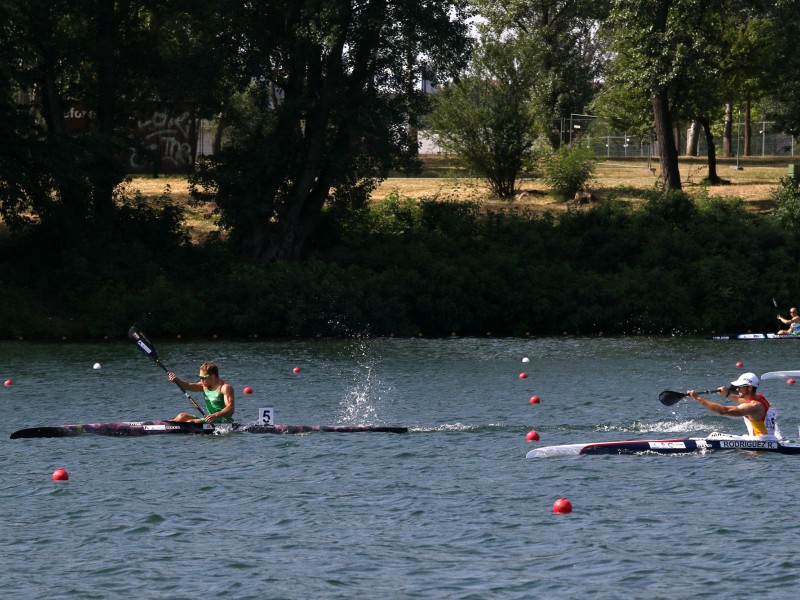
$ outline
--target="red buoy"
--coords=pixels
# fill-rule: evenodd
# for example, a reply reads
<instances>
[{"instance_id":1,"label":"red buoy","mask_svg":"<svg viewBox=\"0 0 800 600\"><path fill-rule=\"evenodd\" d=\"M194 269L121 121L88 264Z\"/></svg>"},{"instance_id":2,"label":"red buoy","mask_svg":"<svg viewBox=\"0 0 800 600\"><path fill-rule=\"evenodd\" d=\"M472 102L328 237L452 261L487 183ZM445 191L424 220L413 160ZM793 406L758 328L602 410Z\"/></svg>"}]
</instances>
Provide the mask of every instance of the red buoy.
<instances>
[{"instance_id":1,"label":"red buoy","mask_svg":"<svg viewBox=\"0 0 800 600\"><path fill-rule=\"evenodd\" d=\"M251 394L253 393L253 389L252 388L248 386L243 389L243 393L246 394Z\"/></svg>"},{"instance_id":2,"label":"red buoy","mask_svg":"<svg viewBox=\"0 0 800 600\"><path fill-rule=\"evenodd\" d=\"M570 502L567 498L562 497L555 501L553 507L553 511L556 513L563 514L572 513L572 506Z\"/></svg>"},{"instance_id":3,"label":"red buoy","mask_svg":"<svg viewBox=\"0 0 800 600\"><path fill-rule=\"evenodd\" d=\"M535 395L530 398L530 404L538 404L541 402L540 398L536 395Z\"/></svg>"},{"instance_id":4,"label":"red buoy","mask_svg":"<svg viewBox=\"0 0 800 600\"><path fill-rule=\"evenodd\" d=\"M526 440L530 442L533 441L539 441L540 439L539 433L535 430L530 430L526 436Z\"/></svg>"},{"instance_id":5,"label":"red buoy","mask_svg":"<svg viewBox=\"0 0 800 600\"><path fill-rule=\"evenodd\" d=\"M744 366L744 363L742 361L738 361L736 364L736 367L740 368Z\"/></svg>"},{"instance_id":6,"label":"red buoy","mask_svg":"<svg viewBox=\"0 0 800 600\"><path fill-rule=\"evenodd\" d=\"M796 382L794 378L788 378L786 381L787 384L791 385L795 383Z\"/></svg>"},{"instance_id":7,"label":"red buoy","mask_svg":"<svg viewBox=\"0 0 800 600\"><path fill-rule=\"evenodd\" d=\"M62 468L58 468L53 472L52 476L52 480L57 481L64 481L69 479L69 476L66 470Z\"/></svg>"},{"instance_id":8,"label":"red buoy","mask_svg":"<svg viewBox=\"0 0 800 600\"><path fill-rule=\"evenodd\" d=\"M10 379L6 379L4 383L5 386L8 387L13 385L13 381Z\"/></svg>"},{"instance_id":9,"label":"red buoy","mask_svg":"<svg viewBox=\"0 0 800 600\"><path fill-rule=\"evenodd\" d=\"M294 367L292 371L296 374L301 372L301 368L299 367Z\"/></svg>"},{"instance_id":10,"label":"red buoy","mask_svg":"<svg viewBox=\"0 0 800 600\"><path fill-rule=\"evenodd\" d=\"M528 377L527 373L523 372L519 374L519 378L522 379L524 379Z\"/></svg>"}]
</instances>

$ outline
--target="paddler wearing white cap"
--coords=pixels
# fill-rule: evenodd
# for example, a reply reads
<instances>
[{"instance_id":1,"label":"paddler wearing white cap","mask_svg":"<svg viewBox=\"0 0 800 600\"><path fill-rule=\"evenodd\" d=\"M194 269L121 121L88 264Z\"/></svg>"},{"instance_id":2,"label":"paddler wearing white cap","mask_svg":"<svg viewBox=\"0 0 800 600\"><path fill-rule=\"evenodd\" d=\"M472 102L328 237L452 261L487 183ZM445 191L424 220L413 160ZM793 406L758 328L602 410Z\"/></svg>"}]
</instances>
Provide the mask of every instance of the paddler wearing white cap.
<instances>
[{"instance_id":1,"label":"paddler wearing white cap","mask_svg":"<svg viewBox=\"0 0 800 600\"><path fill-rule=\"evenodd\" d=\"M743 417L749 436L762 438L767 437L780 439L777 423L776 411L762 394L757 393L757 387L760 382L758 376L753 373L744 373L728 387L724 386L718 388L717 393L736 402L736 406L727 406L702 397L694 390L689 390L686 395L696 400L711 412L719 415L733 417Z\"/></svg>"}]
</instances>

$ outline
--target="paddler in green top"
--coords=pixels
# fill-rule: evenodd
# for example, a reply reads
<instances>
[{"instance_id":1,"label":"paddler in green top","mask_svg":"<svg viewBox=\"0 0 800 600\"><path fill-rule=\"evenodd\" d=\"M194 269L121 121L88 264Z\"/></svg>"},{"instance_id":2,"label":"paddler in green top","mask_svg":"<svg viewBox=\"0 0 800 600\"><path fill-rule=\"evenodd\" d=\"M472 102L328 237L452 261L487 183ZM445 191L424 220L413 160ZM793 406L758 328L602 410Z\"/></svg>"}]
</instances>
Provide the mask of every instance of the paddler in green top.
<instances>
[{"instance_id":1,"label":"paddler in green top","mask_svg":"<svg viewBox=\"0 0 800 600\"><path fill-rule=\"evenodd\" d=\"M205 418L193 414L181 413L171 420L184 422L229 423L233 422L233 416L235 408L233 387L219 378L217 365L212 362L205 362L200 366L199 375L200 381L193 383L181 379L171 372L167 373L170 381L177 383L184 391L191 391L202 392L205 398L206 414Z\"/></svg>"}]
</instances>

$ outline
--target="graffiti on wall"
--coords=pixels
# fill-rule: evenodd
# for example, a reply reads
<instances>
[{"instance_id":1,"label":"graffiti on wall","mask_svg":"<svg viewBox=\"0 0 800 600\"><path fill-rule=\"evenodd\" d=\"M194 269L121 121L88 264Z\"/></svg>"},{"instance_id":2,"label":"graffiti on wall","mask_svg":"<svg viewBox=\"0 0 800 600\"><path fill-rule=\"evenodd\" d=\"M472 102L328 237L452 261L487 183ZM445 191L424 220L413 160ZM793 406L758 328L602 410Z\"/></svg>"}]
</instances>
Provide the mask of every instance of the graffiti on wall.
<instances>
[{"instance_id":1,"label":"graffiti on wall","mask_svg":"<svg viewBox=\"0 0 800 600\"><path fill-rule=\"evenodd\" d=\"M145 114L140 113L131 116L130 135L126 160L126 167L130 173L165 173L188 172L193 170L197 139L196 122L191 106L176 104L160 106Z\"/></svg>"},{"instance_id":2,"label":"graffiti on wall","mask_svg":"<svg viewBox=\"0 0 800 600\"><path fill-rule=\"evenodd\" d=\"M193 171L197 145L197 124L193 105L186 103L170 103L144 107L134 107L130 106L126 108L127 126L126 142L119 158L128 173L137 174L187 173ZM93 124L96 123L96 114L79 103L73 103L64 114L65 125L68 132L75 134L94 130Z\"/></svg>"}]
</instances>

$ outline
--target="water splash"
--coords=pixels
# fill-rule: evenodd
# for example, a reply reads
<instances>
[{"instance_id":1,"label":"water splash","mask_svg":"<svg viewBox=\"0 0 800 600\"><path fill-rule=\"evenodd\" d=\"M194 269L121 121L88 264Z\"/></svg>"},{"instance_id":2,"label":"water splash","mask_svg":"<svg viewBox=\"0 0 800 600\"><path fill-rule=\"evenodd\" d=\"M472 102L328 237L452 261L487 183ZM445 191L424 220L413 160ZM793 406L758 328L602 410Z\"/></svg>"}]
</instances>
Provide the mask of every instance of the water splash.
<instances>
[{"instance_id":1,"label":"water splash","mask_svg":"<svg viewBox=\"0 0 800 600\"><path fill-rule=\"evenodd\" d=\"M383 394L389 390L376 372L376 367L380 362L381 358L372 344L368 334L355 334L350 338L353 342L348 348L349 362L358 365L351 374L352 380L352 387L348 390L340 401L339 423L356 425L371 424L380 422L378 411L378 406L384 403Z\"/></svg>"}]
</instances>

